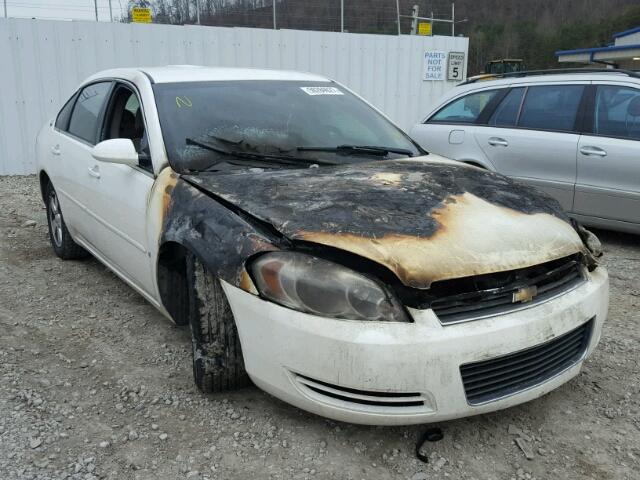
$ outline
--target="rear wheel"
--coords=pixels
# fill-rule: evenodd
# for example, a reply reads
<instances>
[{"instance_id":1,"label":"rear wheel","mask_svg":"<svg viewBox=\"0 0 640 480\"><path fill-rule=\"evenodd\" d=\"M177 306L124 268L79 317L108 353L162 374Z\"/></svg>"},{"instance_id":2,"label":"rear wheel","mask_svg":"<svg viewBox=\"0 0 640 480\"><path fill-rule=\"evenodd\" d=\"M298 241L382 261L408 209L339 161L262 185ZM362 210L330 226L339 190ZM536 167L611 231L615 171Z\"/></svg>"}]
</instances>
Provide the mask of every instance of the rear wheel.
<instances>
[{"instance_id":1,"label":"rear wheel","mask_svg":"<svg viewBox=\"0 0 640 480\"><path fill-rule=\"evenodd\" d=\"M240 341L231 309L219 280L212 275L196 257L190 255L187 259L187 273L189 285L189 321L192 335L193 373L196 385L204 392L219 392L241 388L251 383L245 370Z\"/></svg>"},{"instance_id":2,"label":"rear wheel","mask_svg":"<svg viewBox=\"0 0 640 480\"><path fill-rule=\"evenodd\" d=\"M46 187L45 192L46 206L50 241L54 251L57 256L66 260L83 258L88 256L88 252L73 240L66 226L56 191L50 181Z\"/></svg>"}]
</instances>

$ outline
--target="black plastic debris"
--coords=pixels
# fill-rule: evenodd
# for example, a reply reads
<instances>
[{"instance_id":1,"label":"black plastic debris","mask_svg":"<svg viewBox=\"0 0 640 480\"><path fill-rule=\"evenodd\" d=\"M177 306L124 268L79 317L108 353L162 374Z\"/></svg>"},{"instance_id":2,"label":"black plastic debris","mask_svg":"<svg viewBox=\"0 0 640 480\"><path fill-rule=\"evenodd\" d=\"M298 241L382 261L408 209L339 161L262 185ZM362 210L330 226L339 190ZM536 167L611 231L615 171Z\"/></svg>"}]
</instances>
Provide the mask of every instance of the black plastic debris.
<instances>
[{"instance_id":1,"label":"black plastic debris","mask_svg":"<svg viewBox=\"0 0 640 480\"><path fill-rule=\"evenodd\" d=\"M424 447L427 442L436 442L442 440L443 436L443 433L441 429L437 427L433 427L428 429L420 436L416 445L416 455L418 459L425 463L428 463L428 457L427 448Z\"/></svg>"}]
</instances>

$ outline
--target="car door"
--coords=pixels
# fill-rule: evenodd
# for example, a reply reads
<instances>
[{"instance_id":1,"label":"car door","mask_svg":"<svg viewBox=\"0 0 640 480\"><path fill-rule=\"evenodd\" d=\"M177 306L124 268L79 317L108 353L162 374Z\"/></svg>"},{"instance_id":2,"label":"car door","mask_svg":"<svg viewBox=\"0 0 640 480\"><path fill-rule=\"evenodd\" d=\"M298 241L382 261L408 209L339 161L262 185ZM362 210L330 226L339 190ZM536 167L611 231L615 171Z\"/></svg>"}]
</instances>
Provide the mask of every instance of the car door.
<instances>
[{"instance_id":1,"label":"car door","mask_svg":"<svg viewBox=\"0 0 640 480\"><path fill-rule=\"evenodd\" d=\"M493 88L472 92L454 99L439 110L424 122L413 127L410 135L427 151L457 160L471 162L485 165L486 161L483 153L478 147L474 138L474 130L478 122L482 120L482 114L491 107L506 90Z\"/></svg>"},{"instance_id":2,"label":"car door","mask_svg":"<svg viewBox=\"0 0 640 480\"><path fill-rule=\"evenodd\" d=\"M93 159L91 169L97 173L94 191L96 199L94 212L99 224L96 229L92 242L111 267L147 293L153 294L155 282L151 278L151 264L147 234L147 207L151 189L154 183L154 177L150 161L143 110L135 87L131 83L117 82L112 91L104 117L104 123L99 136L101 141L117 138L131 139L140 155L140 164L136 167L114 163L101 162Z\"/></svg>"},{"instance_id":3,"label":"car door","mask_svg":"<svg viewBox=\"0 0 640 480\"><path fill-rule=\"evenodd\" d=\"M479 144L499 172L537 188L557 199L565 210L572 211L577 168L576 163L577 149L584 92L588 82L577 82L570 84L549 84L514 87L489 120L486 126L480 127L476 130L476 137Z\"/></svg>"},{"instance_id":4,"label":"car door","mask_svg":"<svg viewBox=\"0 0 640 480\"><path fill-rule=\"evenodd\" d=\"M91 154L92 148L97 142L98 133L107 99L113 82L109 81L94 82L82 88L72 100L72 109L66 113L64 107L56 122L50 152L52 163L57 164L52 180L57 192L66 223L73 236L82 243L93 243L92 237L97 225L95 216L97 179L93 169L94 161Z\"/></svg>"},{"instance_id":5,"label":"car door","mask_svg":"<svg viewBox=\"0 0 640 480\"><path fill-rule=\"evenodd\" d=\"M640 90L637 86L611 83L594 86L592 108L590 112L588 132L580 138L578 153L578 170L574 212L579 215L628 223L640 223Z\"/></svg>"}]
</instances>

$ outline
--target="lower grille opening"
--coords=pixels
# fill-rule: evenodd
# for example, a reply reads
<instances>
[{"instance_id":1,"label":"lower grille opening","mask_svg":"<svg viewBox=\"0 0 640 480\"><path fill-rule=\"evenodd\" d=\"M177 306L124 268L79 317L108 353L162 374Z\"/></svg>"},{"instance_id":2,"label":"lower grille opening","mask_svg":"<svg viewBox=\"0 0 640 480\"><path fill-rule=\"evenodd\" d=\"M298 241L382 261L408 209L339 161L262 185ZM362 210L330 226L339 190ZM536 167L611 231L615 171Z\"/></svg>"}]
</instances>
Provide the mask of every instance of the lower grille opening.
<instances>
[{"instance_id":1,"label":"lower grille opening","mask_svg":"<svg viewBox=\"0 0 640 480\"><path fill-rule=\"evenodd\" d=\"M591 335L593 319L579 327L548 342L514 353L484 361L461 365L460 370L468 403L474 405L488 402L514 394L545 382L578 362L583 356L587 348Z\"/></svg>"},{"instance_id":2,"label":"lower grille opening","mask_svg":"<svg viewBox=\"0 0 640 480\"><path fill-rule=\"evenodd\" d=\"M424 406L424 398L420 393L414 392L384 392L368 391L335 385L301 375L295 375L297 382L313 392L320 395L344 402L369 406L400 408L405 407L419 407Z\"/></svg>"}]
</instances>

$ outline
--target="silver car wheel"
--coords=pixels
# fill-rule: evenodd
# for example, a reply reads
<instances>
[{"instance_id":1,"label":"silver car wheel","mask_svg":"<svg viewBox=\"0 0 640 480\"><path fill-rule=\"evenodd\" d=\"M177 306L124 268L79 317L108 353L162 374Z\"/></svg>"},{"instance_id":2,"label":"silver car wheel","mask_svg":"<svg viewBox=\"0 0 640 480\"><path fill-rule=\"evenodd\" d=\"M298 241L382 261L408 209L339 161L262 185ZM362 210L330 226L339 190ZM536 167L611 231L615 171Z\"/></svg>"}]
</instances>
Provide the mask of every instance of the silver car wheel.
<instances>
[{"instance_id":1,"label":"silver car wheel","mask_svg":"<svg viewBox=\"0 0 640 480\"><path fill-rule=\"evenodd\" d=\"M63 239L62 219L62 215L59 207L59 203L55 191L51 191L49 198L49 222L52 234L53 239L57 247L61 247Z\"/></svg>"}]
</instances>

